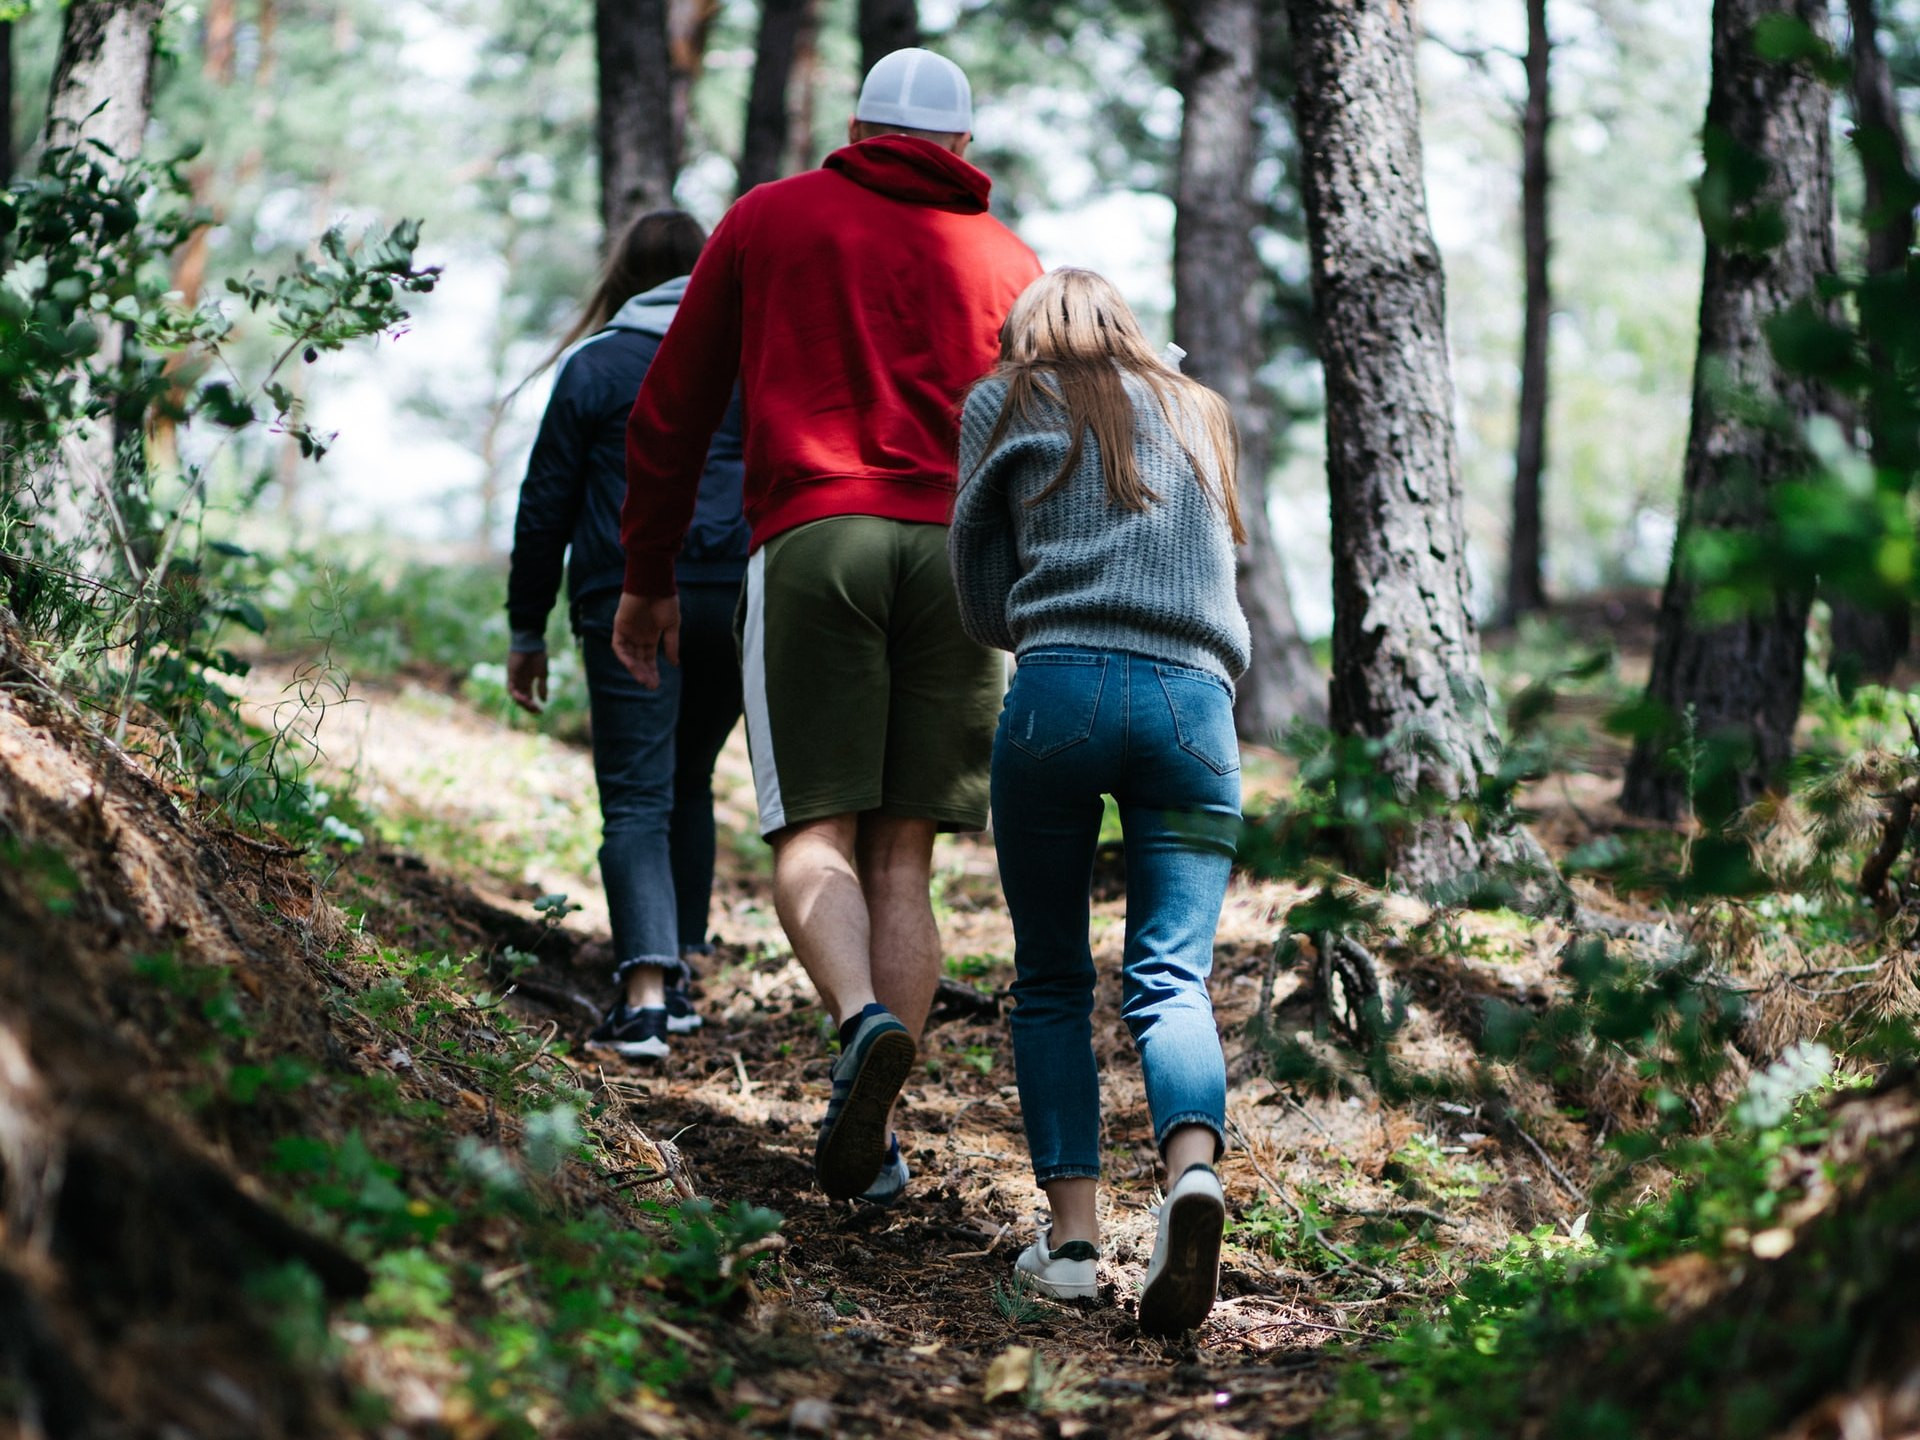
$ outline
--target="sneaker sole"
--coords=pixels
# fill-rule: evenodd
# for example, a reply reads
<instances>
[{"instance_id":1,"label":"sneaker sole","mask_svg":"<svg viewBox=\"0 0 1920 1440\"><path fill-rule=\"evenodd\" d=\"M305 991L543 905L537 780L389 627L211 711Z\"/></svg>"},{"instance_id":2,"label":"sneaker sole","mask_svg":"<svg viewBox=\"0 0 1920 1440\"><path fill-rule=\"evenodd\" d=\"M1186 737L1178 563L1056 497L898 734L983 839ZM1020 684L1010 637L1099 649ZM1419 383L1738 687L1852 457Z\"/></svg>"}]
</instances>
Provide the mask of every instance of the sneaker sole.
<instances>
[{"instance_id":1,"label":"sneaker sole","mask_svg":"<svg viewBox=\"0 0 1920 1440\"><path fill-rule=\"evenodd\" d=\"M1142 1293L1138 1318L1142 1330L1157 1335L1175 1335L1198 1327L1210 1312L1217 1295L1219 1257L1224 1229L1225 1213L1223 1203L1208 1195L1188 1195L1169 1203L1167 1259L1159 1275Z\"/></svg>"},{"instance_id":2,"label":"sneaker sole","mask_svg":"<svg viewBox=\"0 0 1920 1440\"><path fill-rule=\"evenodd\" d=\"M687 1034L697 1031L703 1027L704 1022L703 1018L697 1015L671 1018L666 1022L668 1031L674 1034Z\"/></svg>"},{"instance_id":3,"label":"sneaker sole","mask_svg":"<svg viewBox=\"0 0 1920 1440\"><path fill-rule=\"evenodd\" d=\"M1063 1300L1096 1299L1098 1295L1098 1282L1083 1283L1052 1282L1032 1270L1019 1269L1018 1273L1034 1291L1049 1298Z\"/></svg>"},{"instance_id":4,"label":"sneaker sole","mask_svg":"<svg viewBox=\"0 0 1920 1440\"><path fill-rule=\"evenodd\" d=\"M861 1197L889 1156L891 1110L917 1057L917 1046L905 1029L888 1031L874 1038L831 1131L822 1136L815 1155L816 1180L823 1192L835 1200Z\"/></svg>"},{"instance_id":5,"label":"sneaker sole","mask_svg":"<svg viewBox=\"0 0 1920 1440\"><path fill-rule=\"evenodd\" d=\"M589 1040L586 1048L609 1051L627 1059L666 1059L671 1050L664 1040L623 1041Z\"/></svg>"}]
</instances>

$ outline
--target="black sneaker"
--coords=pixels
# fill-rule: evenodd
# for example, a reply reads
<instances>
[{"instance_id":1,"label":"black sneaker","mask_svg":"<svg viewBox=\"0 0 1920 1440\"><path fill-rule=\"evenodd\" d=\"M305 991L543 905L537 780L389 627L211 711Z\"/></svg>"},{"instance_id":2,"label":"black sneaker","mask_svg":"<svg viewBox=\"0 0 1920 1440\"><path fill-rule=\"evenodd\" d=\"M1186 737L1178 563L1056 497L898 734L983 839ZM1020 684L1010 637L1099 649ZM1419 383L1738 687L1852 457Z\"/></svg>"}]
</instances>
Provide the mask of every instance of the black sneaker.
<instances>
[{"instance_id":1,"label":"black sneaker","mask_svg":"<svg viewBox=\"0 0 1920 1440\"><path fill-rule=\"evenodd\" d=\"M689 991L683 987L668 987L665 992L666 1027L669 1032L675 1034L687 1034L702 1028L704 1021L695 1006Z\"/></svg>"},{"instance_id":2,"label":"black sneaker","mask_svg":"<svg viewBox=\"0 0 1920 1440\"><path fill-rule=\"evenodd\" d=\"M664 1059L668 1054L669 1011L665 1008L628 1009L623 1001L616 1001L596 1028L590 1033L587 1043L592 1048L609 1049L625 1058L638 1059Z\"/></svg>"}]
</instances>

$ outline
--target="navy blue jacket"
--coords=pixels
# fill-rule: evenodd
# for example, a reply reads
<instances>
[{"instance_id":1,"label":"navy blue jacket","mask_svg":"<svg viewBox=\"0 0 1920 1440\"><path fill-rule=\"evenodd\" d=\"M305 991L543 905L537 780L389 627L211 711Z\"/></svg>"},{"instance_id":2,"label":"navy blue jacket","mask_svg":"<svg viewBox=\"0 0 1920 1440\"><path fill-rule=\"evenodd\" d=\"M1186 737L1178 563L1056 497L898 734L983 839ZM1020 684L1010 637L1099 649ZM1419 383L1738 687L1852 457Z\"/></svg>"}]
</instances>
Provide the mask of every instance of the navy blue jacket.
<instances>
[{"instance_id":1,"label":"navy blue jacket","mask_svg":"<svg viewBox=\"0 0 1920 1440\"><path fill-rule=\"evenodd\" d=\"M506 605L514 632L541 632L558 593L564 558L569 598L576 630L583 600L622 588L626 561L620 539L620 516L626 494L625 433L632 404L687 282L681 276L629 301L603 331L575 350L560 368L520 489ZM742 512L743 457L741 404L737 390L707 454L693 523L675 566L679 584L737 583L744 577L750 530Z\"/></svg>"}]
</instances>

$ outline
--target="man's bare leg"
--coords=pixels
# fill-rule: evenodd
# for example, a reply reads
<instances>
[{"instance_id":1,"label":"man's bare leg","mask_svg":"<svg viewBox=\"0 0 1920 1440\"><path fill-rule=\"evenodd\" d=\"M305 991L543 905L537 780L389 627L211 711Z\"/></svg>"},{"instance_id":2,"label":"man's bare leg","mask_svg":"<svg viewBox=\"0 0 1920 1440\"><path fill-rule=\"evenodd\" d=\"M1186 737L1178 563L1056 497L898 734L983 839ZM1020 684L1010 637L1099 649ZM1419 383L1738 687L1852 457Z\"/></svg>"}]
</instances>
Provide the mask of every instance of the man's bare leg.
<instances>
[{"instance_id":1,"label":"man's bare leg","mask_svg":"<svg viewBox=\"0 0 1920 1440\"><path fill-rule=\"evenodd\" d=\"M870 928L870 976L875 997L920 1039L939 979L942 949L929 892L933 844L937 827L933 821L868 813L859 818L855 857Z\"/></svg>"},{"instance_id":2,"label":"man's bare leg","mask_svg":"<svg viewBox=\"0 0 1920 1440\"><path fill-rule=\"evenodd\" d=\"M774 853L774 884L776 911L794 951L837 1026L876 999L868 906L855 860L859 818L852 814L799 823L769 837Z\"/></svg>"}]
</instances>

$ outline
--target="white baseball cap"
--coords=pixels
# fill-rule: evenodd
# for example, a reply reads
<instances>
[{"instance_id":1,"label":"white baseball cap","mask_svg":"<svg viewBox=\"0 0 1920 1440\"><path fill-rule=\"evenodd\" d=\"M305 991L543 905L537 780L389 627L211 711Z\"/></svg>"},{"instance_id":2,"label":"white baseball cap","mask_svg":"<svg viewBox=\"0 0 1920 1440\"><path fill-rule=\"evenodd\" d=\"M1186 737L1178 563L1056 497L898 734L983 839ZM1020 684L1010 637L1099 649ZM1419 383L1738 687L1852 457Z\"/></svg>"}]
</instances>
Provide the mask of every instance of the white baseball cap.
<instances>
[{"instance_id":1,"label":"white baseball cap","mask_svg":"<svg viewBox=\"0 0 1920 1440\"><path fill-rule=\"evenodd\" d=\"M953 62L924 48L900 48L877 61L865 78L854 113L856 121L950 134L969 134L972 127L971 90L965 73Z\"/></svg>"}]
</instances>

